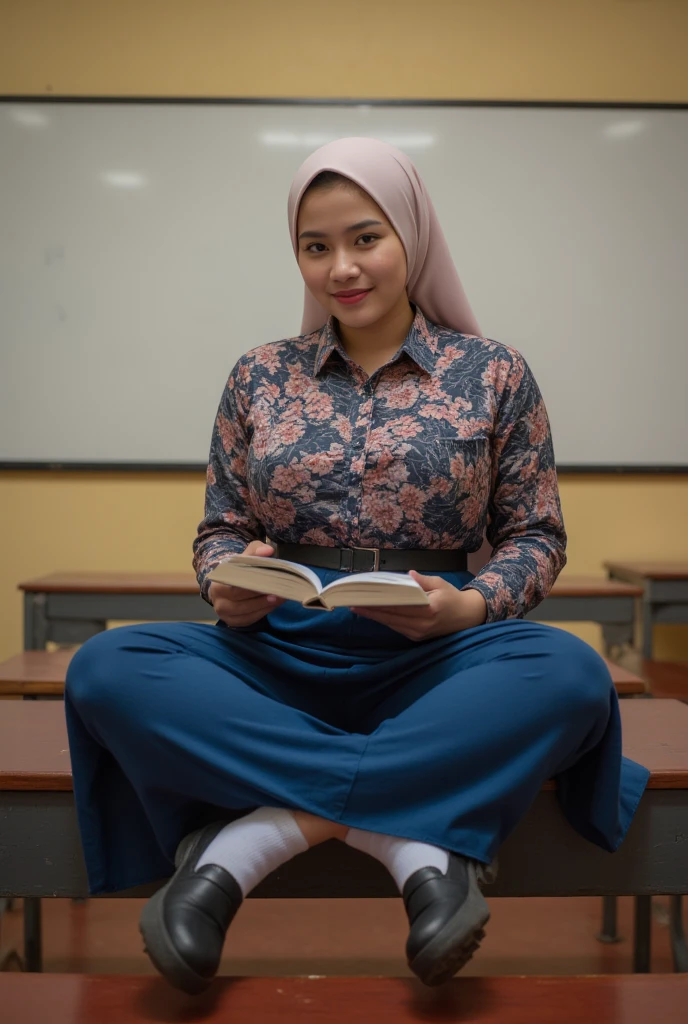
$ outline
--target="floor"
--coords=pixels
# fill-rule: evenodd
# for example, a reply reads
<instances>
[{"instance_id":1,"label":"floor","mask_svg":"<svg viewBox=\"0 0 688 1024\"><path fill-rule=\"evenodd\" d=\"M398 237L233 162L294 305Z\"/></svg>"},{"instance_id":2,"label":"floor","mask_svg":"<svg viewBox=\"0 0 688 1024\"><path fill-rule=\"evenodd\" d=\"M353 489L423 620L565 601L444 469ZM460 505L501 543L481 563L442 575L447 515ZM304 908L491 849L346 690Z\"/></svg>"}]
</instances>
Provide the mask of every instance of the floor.
<instances>
[{"instance_id":1,"label":"floor","mask_svg":"<svg viewBox=\"0 0 688 1024\"><path fill-rule=\"evenodd\" d=\"M401 900L247 900L230 928L221 973L225 975L376 975L403 976L408 974L403 954L407 925ZM619 899L619 944L600 944L595 936L599 927L600 899L587 897L563 899L496 899L491 902L492 917L483 946L463 973L477 975L557 975L630 973L632 969L632 899ZM62 899L44 900L44 970L54 972L153 974L151 965L143 953L137 925L142 900L101 899L78 903ZM666 900L654 900L652 972L671 972L672 966L668 935ZM2 922L2 945L21 945L21 900Z\"/></svg>"}]
</instances>

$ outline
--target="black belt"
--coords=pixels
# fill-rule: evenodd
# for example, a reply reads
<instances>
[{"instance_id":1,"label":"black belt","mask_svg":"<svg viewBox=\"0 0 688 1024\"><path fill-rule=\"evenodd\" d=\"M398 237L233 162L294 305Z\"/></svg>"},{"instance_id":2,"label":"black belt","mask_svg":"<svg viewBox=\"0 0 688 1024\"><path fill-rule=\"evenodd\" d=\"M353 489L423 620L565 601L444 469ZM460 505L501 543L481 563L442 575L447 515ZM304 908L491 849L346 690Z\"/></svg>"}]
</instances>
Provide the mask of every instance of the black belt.
<instances>
[{"instance_id":1,"label":"black belt","mask_svg":"<svg viewBox=\"0 0 688 1024\"><path fill-rule=\"evenodd\" d=\"M275 549L275 557L322 568L351 572L392 571L404 572L413 569L419 572L458 572L467 570L467 553L459 550L416 549L412 550L364 548L360 547L340 548L295 544L279 544L269 541Z\"/></svg>"}]
</instances>

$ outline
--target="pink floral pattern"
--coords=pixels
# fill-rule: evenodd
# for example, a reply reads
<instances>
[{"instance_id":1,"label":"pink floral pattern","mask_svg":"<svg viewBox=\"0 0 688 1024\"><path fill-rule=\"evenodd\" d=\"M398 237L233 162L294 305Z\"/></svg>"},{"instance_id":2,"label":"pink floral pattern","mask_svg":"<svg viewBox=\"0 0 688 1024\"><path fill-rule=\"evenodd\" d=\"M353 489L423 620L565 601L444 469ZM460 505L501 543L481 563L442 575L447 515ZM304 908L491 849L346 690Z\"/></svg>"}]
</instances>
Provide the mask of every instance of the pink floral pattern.
<instances>
[{"instance_id":1,"label":"pink floral pattern","mask_svg":"<svg viewBox=\"0 0 688 1024\"><path fill-rule=\"evenodd\" d=\"M522 355L505 345L438 327L417 310L412 328L396 356L370 377L346 354L332 321L316 333L262 346L241 357L231 373L221 401L213 433L207 478L205 515L194 544L194 563L203 595L207 596L206 575L218 562L257 539L317 545L478 550L485 534L494 548L490 561L467 586L481 591L488 603L488 621L524 615L546 596L565 562L566 545L548 417L537 384Z\"/></svg>"}]
</instances>

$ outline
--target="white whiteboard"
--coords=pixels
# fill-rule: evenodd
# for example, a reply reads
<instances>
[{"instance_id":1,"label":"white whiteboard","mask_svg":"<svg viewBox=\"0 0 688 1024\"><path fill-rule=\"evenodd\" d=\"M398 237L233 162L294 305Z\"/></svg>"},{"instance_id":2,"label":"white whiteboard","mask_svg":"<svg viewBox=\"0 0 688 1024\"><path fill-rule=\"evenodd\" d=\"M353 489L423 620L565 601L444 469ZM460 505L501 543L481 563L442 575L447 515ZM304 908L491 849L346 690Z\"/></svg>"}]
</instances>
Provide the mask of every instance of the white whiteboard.
<instances>
[{"instance_id":1,"label":"white whiteboard","mask_svg":"<svg viewBox=\"0 0 688 1024\"><path fill-rule=\"evenodd\" d=\"M428 185L482 332L521 350L532 366L550 411L558 464L566 466L688 465L688 110L638 109L133 103L5 103L0 106L0 462L205 464L216 407L229 371L240 354L260 344L296 334L300 324L302 287L286 228L286 197L293 173L308 153L333 137L362 134L390 140L411 155Z\"/></svg>"}]
</instances>

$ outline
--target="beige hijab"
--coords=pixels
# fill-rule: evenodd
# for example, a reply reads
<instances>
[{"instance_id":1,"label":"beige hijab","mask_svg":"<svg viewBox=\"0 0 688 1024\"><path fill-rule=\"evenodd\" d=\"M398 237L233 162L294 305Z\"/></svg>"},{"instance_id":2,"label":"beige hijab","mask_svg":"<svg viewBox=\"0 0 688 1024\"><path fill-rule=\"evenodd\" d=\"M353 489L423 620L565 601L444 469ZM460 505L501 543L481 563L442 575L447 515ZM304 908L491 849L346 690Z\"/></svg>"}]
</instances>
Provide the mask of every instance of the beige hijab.
<instances>
[{"instance_id":1,"label":"beige hijab","mask_svg":"<svg viewBox=\"0 0 688 1024\"><path fill-rule=\"evenodd\" d=\"M409 297L431 321L466 334L480 335L480 330L469 304L428 193L414 165L406 155L391 145L375 139L362 137L339 139L322 147L308 157L296 174L289 193L288 212L292 243L298 259L297 221L300 202L310 183L322 171L333 171L350 179L368 193L385 214L399 236L406 254L408 267L407 289ZM306 288L302 328L302 333L308 334L322 327L328 318L328 313Z\"/></svg>"}]
</instances>

